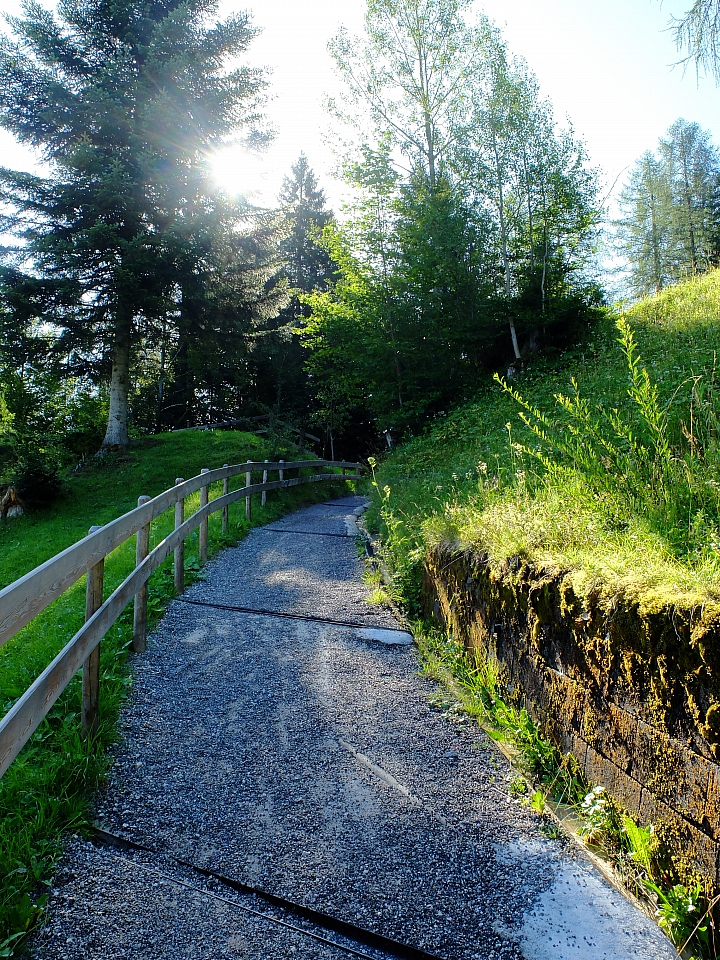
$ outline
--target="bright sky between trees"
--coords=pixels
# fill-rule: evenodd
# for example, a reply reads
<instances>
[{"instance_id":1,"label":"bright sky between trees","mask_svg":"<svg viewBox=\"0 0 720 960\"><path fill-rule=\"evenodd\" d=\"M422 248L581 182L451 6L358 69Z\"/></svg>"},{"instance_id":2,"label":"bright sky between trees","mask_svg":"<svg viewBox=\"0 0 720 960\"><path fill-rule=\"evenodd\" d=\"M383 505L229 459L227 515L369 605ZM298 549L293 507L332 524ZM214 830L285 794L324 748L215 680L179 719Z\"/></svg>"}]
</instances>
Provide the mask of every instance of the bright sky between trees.
<instances>
[{"instance_id":1,"label":"bright sky between trees","mask_svg":"<svg viewBox=\"0 0 720 960\"><path fill-rule=\"evenodd\" d=\"M577 134L586 141L592 162L601 169L607 192L618 177L614 195L623 182L627 170L646 149L655 149L658 139L679 116L709 129L715 142L720 145L720 90L711 78L696 78L694 67L672 67L680 58L668 27L671 17L683 14L692 0L598 0L485 0L477 5L501 28L512 53L523 57L539 80L542 93L552 100L557 121L571 120ZM329 119L323 107L326 95L342 96L326 45L343 24L352 33L361 33L365 0L311 0L303 4L292 0L221 0L221 15L248 8L262 33L252 44L250 61L271 69L271 99L266 112L277 133L276 141L260 159L231 148L216 160L218 183L261 204L274 205L283 179L301 152L305 152L332 204L339 206L343 187L332 178L336 163L326 137ZM0 130L0 162L8 167L31 168L32 156ZM21 8L19 0L0 0L0 13L18 14Z\"/></svg>"}]
</instances>

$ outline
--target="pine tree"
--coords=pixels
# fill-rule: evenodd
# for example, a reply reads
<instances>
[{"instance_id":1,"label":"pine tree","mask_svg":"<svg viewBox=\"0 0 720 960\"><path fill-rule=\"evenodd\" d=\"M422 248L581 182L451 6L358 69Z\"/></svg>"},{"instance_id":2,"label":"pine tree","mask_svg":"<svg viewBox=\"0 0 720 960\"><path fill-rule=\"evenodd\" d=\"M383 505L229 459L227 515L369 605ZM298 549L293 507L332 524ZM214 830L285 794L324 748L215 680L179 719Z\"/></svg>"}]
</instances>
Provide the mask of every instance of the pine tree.
<instances>
[{"instance_id":1,"label":"pine tree","mask_svg":"<svg viewBox=\"0 0 720 960\"><path fill-rule=\"evenodd\" d=\"M278 247L283 263L282 274L289 288L291 299L257 343L254 360L257 371L259 405L306 426L310 401L304 364L306 357L300 342L299 332L309 311L301 302L300 297L311 292L328 290L334 280L334 265L321 240L322 231L333 222L333 213L327 208L325 193L321 188L305 154L301 154L284 179L279 196L280 213L285 223L285 234Z\"/></svg>"},{"instance_id":2,"label":"pine tree","mask_svg":"<svg viewBox=\"0 0 720 960\"><path fill-rule=\"evenodd\" d=\"M698 69L703 67L709 70L715 78L716 82L720 82L720 0L695 0L683 16L674 20L673 25L677 47L687 51L686 60L694 60Z\"/></svg>"},{"instance_id":3,"label":"pine tree","mask_svg":"<svg viewBox=\"0 0 720 960\"><path fill-rule=\"evenodd\" d=\"M632 170L627 184L620 193L620 205L625 215L616 225L622 237L622 251L632 265L631 281L634 294L638 297L659 292L673 280L668 251L671 245L671 204L670 184L664 176L660 164L651 151L646 151Z\"/></svg>"},{"instance_id":4,"label":"pine tree","mask_svg":"<svg viewBox=\"0 0 720 960\"><path fill-rule=\"evenodd\" d=\"M659 145L659 154L672 200L671 216L676 276L703 272L712 264L715 209L720 183L720 158L716 147L711 143L710 134L698 125L679 119L669 129Z\"/></svg>"},{"instance_id":5,"label":"pine tree","mask_svg":"<svg viewBox=\"0 0 720 960\"><path fill-rule=\"evenodd\" d=\"M152 322L164 315L177 279L178 239L205 191L205 153L241 124L252 139L263 80L259 72L225 64L245 51L254 34L244 14L213 24L209 21L218 5L210 0L140 0L64 0L55 15L28 1L22 17L9 20L16 39L4 37L0 43L0 124L39 151L52 170L46 179L2 170L0 180L16 212L9 223L22 237L36 273L48 280L45 302L38 301L38 314L56 325L58 347L90 357L101 355L110 366L110 413L104 445L126 445L130 364L134 348Z\"/></svg>"},{"instance_id":6,"label":"pine tree","mask_svg":"<svg viewBox=\"0 0 720 960\"><path fill-rule=\"evenodd\" d=\"M656 292L686 276L705 271L717 262L720 196L720 157L707 132L697 125L680 119L673 124L659 143L657 154L647 150L636 164L620 196L621 218L615 223L619 251L628 265L628 283L634 296L641 297Z\"/></svg>"},{"instance_id":7,"label":"pine tree","mask_svg":"<svg viewBox=\"0 0 720 960\"><path fill-rule=\"evenodd\" d=\"M318 242L323 229L333 220L333 213L327 209L324 191L318 187L318 182L305 154L301 154L298 160L291 168L291 176L284 179L279 198L281 208L289 222L290 233L280 246L286 261L285 274L291 287L303 293L327 289L332 280L333 266L326 249Z\"/></svg>"}]
</instances>

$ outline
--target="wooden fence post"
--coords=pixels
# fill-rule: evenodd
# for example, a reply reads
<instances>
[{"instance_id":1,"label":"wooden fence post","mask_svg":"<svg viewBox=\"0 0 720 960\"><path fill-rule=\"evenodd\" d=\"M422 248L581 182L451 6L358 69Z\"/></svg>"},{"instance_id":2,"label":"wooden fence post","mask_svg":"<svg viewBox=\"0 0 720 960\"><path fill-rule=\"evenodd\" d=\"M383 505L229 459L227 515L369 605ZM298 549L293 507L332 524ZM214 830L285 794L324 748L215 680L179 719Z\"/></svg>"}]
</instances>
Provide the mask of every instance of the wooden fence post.
<instances>
[{"instance_id":1,"label":"wooden fence post","mask_svg":"<svg viewBox=\"0 0 720 960\"><path fill-rule=\"evenodd\" d=\"M342 464L342 476L344 477L346 473L345 461L343 459Z\"/></svg>"},{"instance_id":2,"label":"wooden fence post","mask_svg":"<svg viewBox=\"0 0 720 960\"><path fill-rule=\"evenodd\" d=\"M249 520L251 519L251 496L246 496L246 519ZM246 486L251 486L251 481L252 473L249 469L246 473Z\"/></svg>"},{"instance_id":3,"label":"wooden fence post","mask_svg":"<svg viewBox=\"0 0 720 960\"><path fill-rule=\"evenodd\" d=\"M266 504L266 500L267 496L265 490L263 490L261 496L261 505L263 508ZM263 472L263 484L267 483L268 479L268 471L266 467ZM265 463L269 462L266 458Z\"/></svg>"},{"instance_id":4,"label":"wooden fence post","mask_svg":"<svg viewBox=\"0 0 720 960\"><path fill-rule=\"evenodd\" d=\"M148 586L147 581L139 590L135 597L134 606L133 638L131 648L135 652L142 652L146 651ZM150 522L141 528L136 533L136 567L148 556L150 539ZM151 500L150 496L143 495L138 498L138 508Z\"/></svg>"},{"instance_id":5,"label":"wooden fence post","mask_svg":"<svg viewBox=\"0 0 720 960\"><path fill-rule=\"evenodd\" d=\"M199 531L199 557L200 563L204 565L207 561L208 555L208 517L200 522ZM206 484L200 487L200 507L202 508L208 504L209 494L209 486ZM205 474L211 472L206 468L202 468L200 474Z\"/></svg>"},{"instance_id":6,"label":"wooden fence post","mask_svg":"<svg viewBox=\"0 0 720 960\"><path fill-rule=\"evenodd\" d=\"M98 729L99 717L100 652L99 641L83 664L82 679L82 701L81 716L82 734L87 740L95 735ZM104 558L87 570L85 621L89 620L102 604L103 598ZM99 530L100 526L91 526L89 534Z\"/></svg>"},{"instance_id":7,"label":"wooden fence post","mask_svg":"<svg viewBox=\"0 0 720 960\"><path fill-rule=\"evenodd\" d=\"M175 547L174 554L174 586L176 594L182 594L184 590L184 539ZM175 505L175 529L181 526L184 521L184 498L180 498ZM184 483L184 478L176 478L176 485Z\"/></svg>"},{"instance_id":8,"label":"wooden fence post","mask_svg":"<svg viewBox=\"0 0 720 960\"><path fill-rule=\"evenodd\" d=\"M279 469L279 480L282 481L284 480L284 465L285 461L280 459L279 464L281 465Z\"/></svg>"},{"instance_id":9,"label":"wooden fence post","mask_svg":"<svg viewBox=\"0 0 720 960\"><path fill-rule=\"evenodd\" d=\"M222 510L222 534L227 536L229 527L229 506L225 505ZM226 496L229 492L229 478L225 477L223 481L223 496ZM229 464L224 464L222 469L227 469Z\"/></svg>"}]
</instances>

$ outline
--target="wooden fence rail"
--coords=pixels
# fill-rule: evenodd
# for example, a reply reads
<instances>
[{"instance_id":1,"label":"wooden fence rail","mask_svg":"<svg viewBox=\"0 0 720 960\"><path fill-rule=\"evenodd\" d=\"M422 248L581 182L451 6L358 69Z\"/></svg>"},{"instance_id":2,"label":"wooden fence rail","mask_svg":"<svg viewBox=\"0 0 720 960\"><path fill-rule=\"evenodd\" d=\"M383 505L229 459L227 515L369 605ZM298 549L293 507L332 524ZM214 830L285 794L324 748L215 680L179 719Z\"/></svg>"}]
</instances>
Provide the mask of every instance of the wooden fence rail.
<instances>
[{"instance_id":1,"label":"wooden fence rail","mask_svg":"<svg viewBox=\"0 0 720 960\"><path fill-rule=\"evenodd\" d=\"M178 479L175 485L154 498L139 497L138 507L103 527L91 527L89 535L0 591L0 647L87 573L86 622L0 721L0 777L3 775L79 669L83 667L82 729L88 737L97 729L99 686L99 642L134 597L135 601L132 650L145 650L147 626L147 579L173 553L175 591L184 591L184 541L191 532L200 526L199 549L201 563L207 559L207 525L210 514L222 510L223 533L227 531L229 504L246 499L246 516L250 516L252 496L260 494L264 500L269 491L333 479L357 480L360 473L346 474L347 469L359 471L362 466L357 463L312 460L289 462L250 462L205 471L189 480ZM132 573L102 602L103 572L105 557L136 534L136 565ZM174 506L176 529L150 552L150 522ZM341 468L342 474L322 473L285 479L286 470ZM200 508L188 518L184 517L185 498L200 490ZM245 472L247 485L229 492L229 480ZM209 484L223 481L223 495L209 501ZM264 482L252 484L252 471L262 471ZM278 471L279 480L266 480L271 471Z\"/></svg>"}]
</instances>

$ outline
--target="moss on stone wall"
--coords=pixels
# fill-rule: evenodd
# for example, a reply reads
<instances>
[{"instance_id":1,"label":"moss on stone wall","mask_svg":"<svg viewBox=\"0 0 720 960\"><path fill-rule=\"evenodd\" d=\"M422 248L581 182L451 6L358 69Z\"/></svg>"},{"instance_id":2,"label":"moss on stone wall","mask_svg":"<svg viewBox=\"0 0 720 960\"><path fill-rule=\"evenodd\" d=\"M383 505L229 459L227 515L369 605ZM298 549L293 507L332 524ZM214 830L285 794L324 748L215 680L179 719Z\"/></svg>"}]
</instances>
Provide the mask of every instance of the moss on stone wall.
<instances>
[{"instance_id":1,"label":"moss on stone wall","mask_svg":"<svg viewBox=\"0 0 720 960\"><path fill-rule=\"evenodd\" d=\"M600 783L638 819L654 824L679 877L701 876L707 885L718 888L718 843L720 836L720 717L720 605L677 592L638 594L632 587L582 582L568 570L539 566L517 557L494 567L484 554L440 543L427 553L422 597L425 611L466 645L497 661L512 696L520 697L544 733L565 752L572 752L591 782Z\"/></svg>"}]
</instances>

